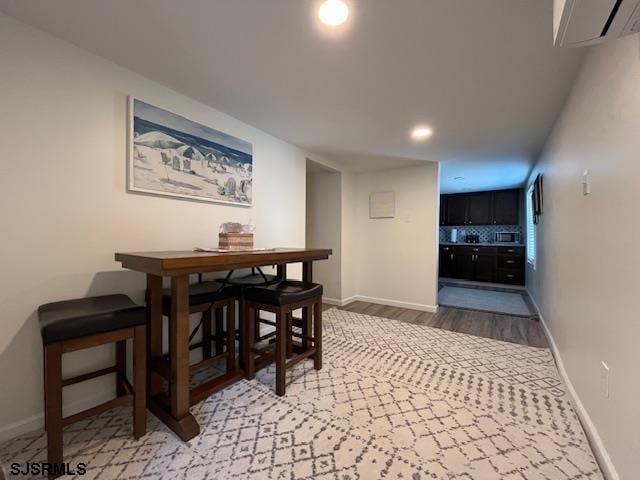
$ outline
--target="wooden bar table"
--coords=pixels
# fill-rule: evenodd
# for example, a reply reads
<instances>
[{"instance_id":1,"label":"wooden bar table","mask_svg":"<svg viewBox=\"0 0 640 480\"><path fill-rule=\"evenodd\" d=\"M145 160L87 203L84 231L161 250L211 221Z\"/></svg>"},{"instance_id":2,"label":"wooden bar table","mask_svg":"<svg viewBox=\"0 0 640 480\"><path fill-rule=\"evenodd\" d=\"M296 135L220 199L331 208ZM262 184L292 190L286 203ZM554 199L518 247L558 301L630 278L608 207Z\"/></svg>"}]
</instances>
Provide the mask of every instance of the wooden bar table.
<instances>
[{"instance_id":1,"label":"wooden bar table","mask_svg":"<svg viewBox=\"0 0 640 480\"><path fill-rule=\"evenodd\" d=\"M148 372L147 407L182 439L187 441L198 435L200 430L198 423L189 411L190 407L212 393L225 387L244 377L244 370L237 369L190 390L189 331L189 275L194 274L275 265L280 278L286 278L286 265L290 263L303 263L303 280L312 282L312 261L327 259L333 252L328 249L283 249L248 252L217 253L186 251L115 253L115 260L121 263L123 268L146 273L147 277L148 335ZM169 366L163 358L162 343L162 298L163 280L164 276L171 277L171 311L169 341ZM169 382L169 395L162 391L163 379Z\"/></svg>"}]
</instances>

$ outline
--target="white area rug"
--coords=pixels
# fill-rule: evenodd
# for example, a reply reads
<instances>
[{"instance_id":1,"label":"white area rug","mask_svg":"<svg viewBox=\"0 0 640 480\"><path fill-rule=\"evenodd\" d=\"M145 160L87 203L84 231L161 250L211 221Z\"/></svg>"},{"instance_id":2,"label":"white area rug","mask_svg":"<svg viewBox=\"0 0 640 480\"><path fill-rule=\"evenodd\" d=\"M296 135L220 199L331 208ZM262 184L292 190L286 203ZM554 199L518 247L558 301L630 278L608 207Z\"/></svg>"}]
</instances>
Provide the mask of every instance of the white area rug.
<instances>
[{"instance_id":1,"label":"white area rug","mask_svg":"<svg viewBox=\"0 0 640 480\"><path fill-rule=\"evenodd\" d=\"M461 308L529 317L533 314L524 301L521 294L480 289L445 286L439 291L438 298L439 305Z\"/></svg>"},{"instance_id":2,"label":"white area rug","mask_svg":"<svg viewBox=\"0 0 640 480\"><path fill-rule=\"evenodd\" d=\"M315 372L310 361L299 365L288 376L287 396L281 398L274 395L274 366L260 372L256 380L242 381L207 399L192 409L201 426L201 434L187 444L180 441L151 414L147 435L137 442L132 437L129 410L120 409L74 425L65 430L66 461L88 463L88 474L80 478L121 479L383 479L484 479L489 480L602 479L548 350L519 345L333 309L325 312L325 342L324 369ZM44 460L45 438L43 432L34 432L0 445L2 463Z\"/></svg>"}]
</instances>

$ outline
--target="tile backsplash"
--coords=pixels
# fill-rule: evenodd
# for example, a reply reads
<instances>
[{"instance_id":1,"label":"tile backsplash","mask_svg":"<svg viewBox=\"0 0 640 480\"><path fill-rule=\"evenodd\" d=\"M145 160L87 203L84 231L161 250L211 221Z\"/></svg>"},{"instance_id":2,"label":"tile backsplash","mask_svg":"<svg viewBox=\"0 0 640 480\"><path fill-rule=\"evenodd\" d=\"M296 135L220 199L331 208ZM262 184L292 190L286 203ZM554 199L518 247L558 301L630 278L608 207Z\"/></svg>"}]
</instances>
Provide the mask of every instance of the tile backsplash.
<instances>
[{"instance_id":1,"label":"tile backsplash","mask_svg":"<svg viewBox=\"0 0 640 480\"><path fill-rule=\"evenodd\" d=\"M455 227L445 226L441 226L439 230L439 236L440 242L449 242L451 238L450 231L455 228L458 232L458 242L465 242L465 235L479 235L480 242L495 242L495 233L500 232L515 232L520 234L520 241L523 242L522 229L521 225L483 225L481 226L461 226Z\"/></svg>"}]
</instances>

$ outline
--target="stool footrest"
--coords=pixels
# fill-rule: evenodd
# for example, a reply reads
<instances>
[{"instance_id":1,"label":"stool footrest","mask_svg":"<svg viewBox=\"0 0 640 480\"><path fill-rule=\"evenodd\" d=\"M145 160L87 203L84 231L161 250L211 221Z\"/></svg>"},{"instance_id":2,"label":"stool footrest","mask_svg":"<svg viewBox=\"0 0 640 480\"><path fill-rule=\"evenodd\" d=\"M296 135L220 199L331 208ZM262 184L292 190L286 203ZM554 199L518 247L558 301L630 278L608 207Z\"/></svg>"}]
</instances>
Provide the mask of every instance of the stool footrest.
<instances>
[{"instance_id":1,"label":"stool footrest","mask_svg":"<svg viewBox=\"0 0 640 480\"><path fill-rule=\"evenodd\" d=\"M298 354L290 360L285 363L285 368L288 369L296 365L306 359L316 354L316 350L315 348L311 348L302 353Z\"/></svg>"},{"instance_id":2,"label":"stool footrest","mask_svg":"<svg viewBox=\"0 0 640 480\"><path fill-rule=\"evenodd\" d=\"M273 344L263 348L253 347L251 348L251 352L258 355L264 356L273 355L275 348L275 344Z\"/></svg>"},{"instance_id":3,"label":"stool footrest","mask_svg":"<svg viewBox=\"0 0 640 480\"><path fill-rule=\"evenodd\" d=\"M291 335L297 338L300 338L309 341L314 342L315 340L315 338L314 337L302 335L301 333L294 331L293 332L292 330Z\"/></svg>"},{"instance_id":4,"label":"stool footrest","mask_svg":"<svg viewBox=\"0 0 640 480\"><path fill-rule=\"evenodd\" d=\"M83 374L63 380L62 387L71 385L87 380L95 378L112 373L117 373L117 367L113 366L109 367L84 374Z\"/></svg>"},{"instance_id":5,"label":"stool footrest","mask_svg":"<svg viewBox=\"0 0 640 480\"><path fill-rule=\"evenodd\" d=\"M90 417L104 412L117 407L126 406L130 406L133 401L133 394L125 394L114 399L103 403L89 409L77 413L68 417L63 418L62 421L63 426L67 426Z\"/></svg>"},{"instance_id":6,"label":"stool footrest","mask_svg":"<svg viewBox=\"0 0 640 480\"><path fill-rule=\"evenodd\" d=\"M257 342L256 343L263 341L267 339L275 337L276 333L276 331L272 331L274 332L270 332L257 338Z\"/></svg>"}]
</instances>

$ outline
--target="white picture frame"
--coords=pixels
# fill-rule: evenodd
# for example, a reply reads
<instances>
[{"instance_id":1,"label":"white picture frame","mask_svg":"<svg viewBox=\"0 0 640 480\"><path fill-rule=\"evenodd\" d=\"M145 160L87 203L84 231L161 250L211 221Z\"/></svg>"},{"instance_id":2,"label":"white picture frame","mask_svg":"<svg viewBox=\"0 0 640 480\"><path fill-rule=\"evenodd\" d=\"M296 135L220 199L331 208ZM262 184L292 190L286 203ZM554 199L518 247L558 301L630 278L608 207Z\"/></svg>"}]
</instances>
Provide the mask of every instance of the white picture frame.
<instances>
[{"instance_id":1,"label":"white picture frame","mask_svg":"<svg viewBox=\"0 0 640 480\"><path fill-rule=\"evenodd\" d=\"M127 192L184 199L194 201L251 207L253 203L253 147L250 143L133 96L128 96L128 117Z\"/></svg>"},{"instance_id":2,"label":"white picture frame","mask_svg":"<svg viewBox=\"0 0 640 480\"><path fill-rule=\"evenodd\" d=\"M369 207L370 218L374 219L377 218L395 218L395 192L391 191L385 191L383 192L374 192L370 194Z\"/></svg>"}]
</instances>

